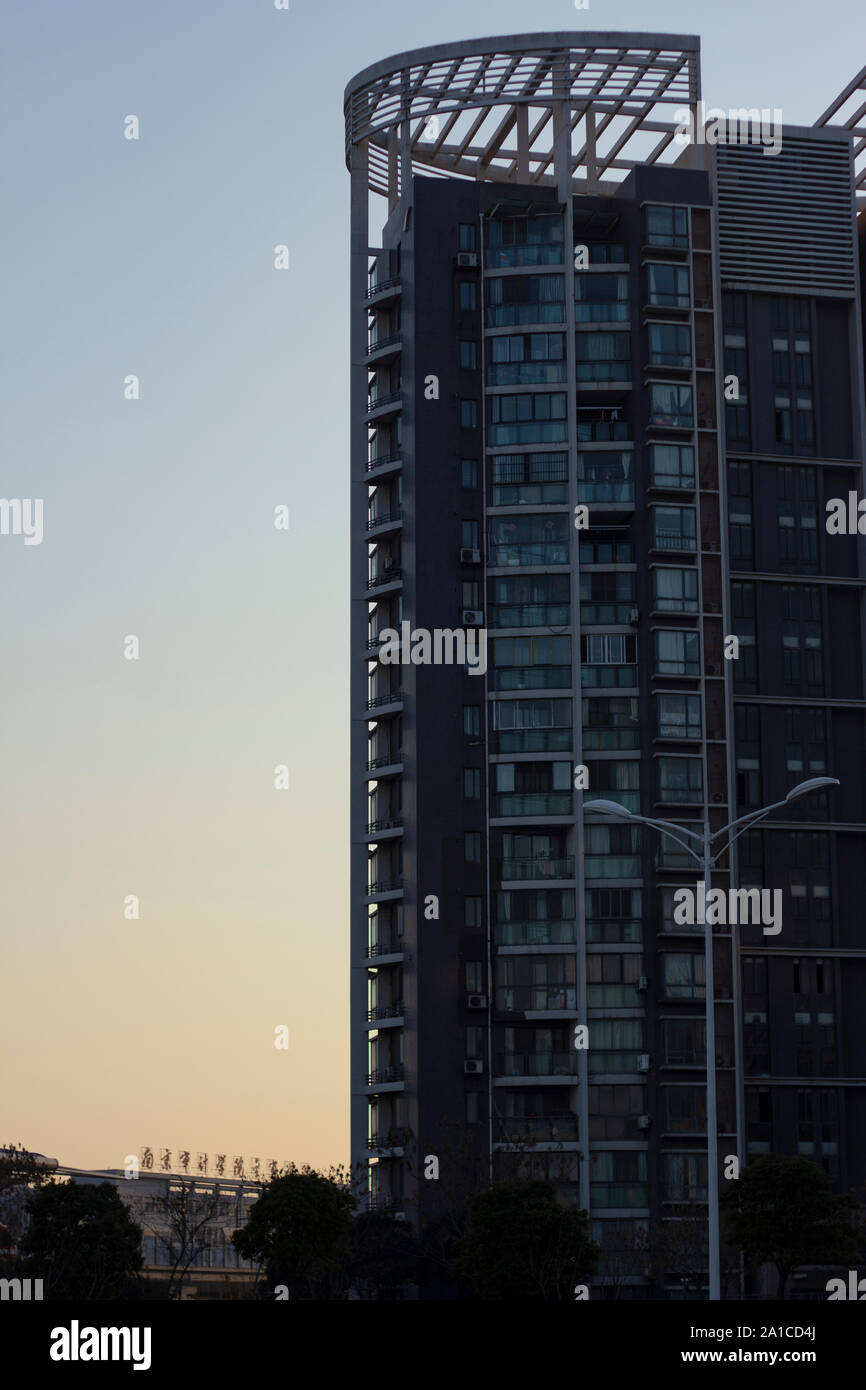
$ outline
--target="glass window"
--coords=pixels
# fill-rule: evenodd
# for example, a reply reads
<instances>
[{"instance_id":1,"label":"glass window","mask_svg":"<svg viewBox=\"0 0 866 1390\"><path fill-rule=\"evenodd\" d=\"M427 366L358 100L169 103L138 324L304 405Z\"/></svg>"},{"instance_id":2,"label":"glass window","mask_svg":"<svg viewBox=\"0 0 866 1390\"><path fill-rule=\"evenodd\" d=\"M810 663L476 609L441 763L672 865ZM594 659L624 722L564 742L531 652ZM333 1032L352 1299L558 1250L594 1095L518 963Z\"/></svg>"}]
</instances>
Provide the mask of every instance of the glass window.
<instances>
[{"instance_id":1,"label":"glass window","mask_svg":"<svg viewBox=\"0 0 866 1390\"><path fill-rule=\"evenodd\" d=\"M696 512L694 507L682 506L662 506L656 505L652 507L653 521L653 546L658 549L682 551L694 551L696 547Z\"/></svg>"},{"instance_id":2,"label":"glass window","mask_svg":"<svg viewBox=\"0 0 866 1390\"><path fill-rule=\"evenodd\" d=\"M463 705L463 721L464 735L471 737L480 737L480 706L476 705Z\"/></svg>"},{"instance_id":3,"label":"glass window","mask_svg":"<svg viewBox=\"0 0 866 1390\"><path fill-rule=\"evenodd\" d=\"M481 796L481 773L480 769L472 768L464 768L464 799L469 800L480 800Z\"/></svg>"},{"instance_id":4,"label":"glass window","mask_svg":"<svg viewBox=\"0 0 866 1390\"><path fill-rule=\"evenodd\" d=\"M706 1202L707 1198L707 1154L691 1153L667 1153L663 1155L664 1193L664 1200L679 1203Z\"/></svg>"},{"instance_id":5,"label":"glass window","mask_svg":"<svg viewBox=\"0 0 866 1390\"><path fill-rule=\"evenodd\" d=\"M685 308L691 307L689 275L687 266L651 264L647 267L648 273L648 301L650 305Z\"/></svg>"},{"instance_id":6,"label":"glass window","mask_svg":"<svg viewBox=\"0 0 866 1390\"><path fill-rule=\"evenodd\" d=\"M657 695L657 728L659 737L674 739L699 739L702 733L701 698L696 694L667 693Z\"/></svg>"},{"instance_id":7,"label":"glass window","mask_svg":"<svg viewBox=\"0 0 866 1390\"><path fill-rule=\"evenodd\" d=\"M653 383L650 387L650 425L692 429L694 420L692 387L668 383Z\"/></svg>"},{"instance_id":8,"label":"glass window","mask_svg":"<svg viewBox=\"0 0 866 1390\"><path fill-rule=\"evenodd\" d=\"M459 346L459 358L461 368L470 369L476 369L478 365L477 356L477 343L473 340L461 340Z\"/></svg>"},{"instance_id":9,"label":"glass window","mask_svg":"<svg viewBox=\"0 0 866 1390\"><path fill-rule=\"evenodd\" d=\"M575 318L577 323L627 322L629 318L628 287L628 275L609 273L579 273L575 273Z\"/></svg>"},{"instance_id":10,"label":"glass window","mask_svg":"<svg viewBox=\"0 0 866 1390\"><path fill-rule=\"evenodd\" d=\"M699 609L698 598L698 577L696 569L664 567L653 569L654 595L654 608L660 612L697 613Z\"/></svg>"},{"instance_id":11,"label":"glass window","mask_svg":"<svg viewBox=\"0 0 866 1390\"><path fill-rule=\"evenodd\" d=\"M649 450L651 478L653 485L660 487L693 489L695 485L695 463L693 446L674 444L651 444Z\"/></svg>"},{"instance_id":12,"label":"glass window","mask_svg":"<svg viewBox=\"0 0 866 1390\"><path fill-rule=\"evenodd\" d=\"M461 521L461 547L477 549L479 546L479 523L477 520L465 519Z\"/></svg>"},{"instance_id":13,"label":"glass window","mask_svg":"<svg viewBox=\"0 0 866 1390\"><path fill-rule=\"evenodd\" d=\"M705 999L705 959L702 954L690 953L678 953L662 955L664 994L664 998L695 999Z\"/></svg>"},{"instance_id":14,"label":"glass window","mask_svg":"<svg viewBox=\"0 0 866 1390\"><path fill-rule=\"evenodd\" d=\"M482 849L481 836L480 832L464 832L464 858L466 863L481 863Z\"/></svg>"},{"instance_id":15,"label":"glass window","mask_svg":"<svg viewBox=\"0 0 866 1390\"><path fill-rule=\"evenodd\" d=\"M517 443L540 443L565 441L566 437L566 394L558 392L543 393L527 393L519 395L494 395L490 397L490 425L487 442L493 446Z\"/></svg>"},{"instance_id":16,"label":"glass window","mask_svg":"<svg viewBox=\"0 0 866 1390\"><path fill-rule=\"evenodd\" d=\"M477 307L477 289L475 281L459 281L459 308L462 310L469 310L474 311Z\"/></svg>"},{"instance_id":17,"label":"glass window","mask_svg":"<svg viewBox=\"0 0 866 1390\"><path fill-rule=\"evenodd\" d=\"M476 227L474 223L460 223L458 226L459 250L463 252L476 252Z\"/></svg>"},{"instance_id":18,"label":"glass window","mask_svg":"<svg viewBox=\"0 0 866 1390\"><path fill-rule=\"evenodd\" d=\"M633 456L631 451L603 451L578 454L577 460L578 470L577 475L579 484L578 493L581 502L634 502Z\"/></svg>"},{"instance_id":19,"label":"glass window","mask_svg":"<svg viewBox=\"0 0 866 1390\"><path fill-rule=\"evenodd\" d=\"M701 802L703 797L703 771L701 759L685 757L663 757L658 759L659 801L666 803L690 803Z\"/></svg>"},{"instance_id":20,"label":"glass window","mask_svg":"<svg viewBox=\"0 0 866 1390\"><path fill-rule=\"evenodd\" d=\"M695 1066L704 1067L706 1063L706 1022L702 1019L691 1018L669 1019L662 1020L665 1064L679 1066Z\"/></svg>"},{"instance_id":21,"label":"glass window","mask_svg":"<svg viewBox=\"0 0 866 1390\"><path fill-rule=\"evenodd\" d=\"M675 207L648 205L644 210L645 244L649 246L661 246L687 250L689 244L688 221L688 209L684 207Z\"/></svg>"},{"instance_id":22,"label":"glass window","mask_svg":"<svg viewBox=\"0 0 866 1390\"><path fill-rule=\"evenodd\" d=\"M461 399L460 404L460 427L466 429L473 429L477 428L478 421L477 412L477 401L470 399Z\"/></svg>"},{"instance_id":23,"label":"glass window","mask_svg":"<svg viewBox=\"0 0 866 1390\"><path fill-rule=\"evenodd\" d=\"M652 323L649 326L649 363L665 366L688 368L692 363L691 331L688 325Z\"/></svg>"},{"instance_id":24,"label":"glass window","mask_svg":"<svg viewBox=\"0 0 866 1390\"><path fill-rule=\"evenodd\" d=\"M698 677L700 673L700 640L698 631L676 630L655 631L655 651L656 673L660 675Z\"/></svg>"},{"instance_id":25,"label":"glass window","mask_svg":"<svg viewBox=\"0 0 866 1390\"><path fill-rule=\"evenodd\" d=\"M630 338L626 332L588 332L576 334L576 374L578 382L617 380L628 380L630 373Z\"/></svg>"},{"instance_id":26,"label":"glass window","mask_svg":"<svg viewBox=\"0 0 866 1390\"><path fill-rule=\"evenodd\" d=\"M494 275L486 280L486 322L488 327L501 327L524 324L562 323L564 319L564 278L562 274L542 274L499 277Z\"/></svg>"},{"instance_id":27,"label":"glass window","mask_svg":"<svg viewBox=\"0 0 866 1390\"><path fill-rule=\"evenodd\" d=\"M464 925L471 928L479 928L482 924L482 898L479 896L464 896Z\"/></svg>"},{"instance_id":28,"label":"glass window","mask_svg":"<svg viewBox=\"0 0 866 1390\"><path fill-rule=\"evenodd\" d=\"M476 488L478 485L478 464L477 460L471 459L461 459L461 486L466 489Z\"/></svg>"}]
</instances>

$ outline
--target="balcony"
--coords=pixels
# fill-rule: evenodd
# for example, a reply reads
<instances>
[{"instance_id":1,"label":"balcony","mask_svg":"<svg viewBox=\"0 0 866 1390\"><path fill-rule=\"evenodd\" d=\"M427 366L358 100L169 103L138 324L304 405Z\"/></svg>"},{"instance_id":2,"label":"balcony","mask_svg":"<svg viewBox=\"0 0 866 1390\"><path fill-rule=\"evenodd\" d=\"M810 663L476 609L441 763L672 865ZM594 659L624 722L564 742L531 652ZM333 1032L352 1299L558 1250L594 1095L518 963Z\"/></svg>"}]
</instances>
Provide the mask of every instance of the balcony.
<instances>
[{"instance_id":1,"label":"balcony","mask_svg":"<svg viewBox=\"0 0 866 1390\"><path fill-rule=\"evenodd\" d=\"M402 334L398 331L388 333L378 337L371 335L368 338L367 357L368 361L373 360L380 361L389 360L397 356L402 348Z\"/></svg>"},{"instance_id":2,"label":"balcony","mask_svg":"<svg viewBox=\"0 0 866 1390\"><path fill-rule=\"evenodd\" d=\"M366 831L367 836L374 836L389 832L401 831L404 824L403 817L399 815L395 816L383 817L367 822Z\"/></svg>"},{"instance_id":3,"label":"balcony","mask_svg":"<svg viewBox=\"0 0 866 1390\"><path fill-rule=\"evenodd\" d=\"M369 285L366 292L366 298L368 305L376 304L380 305L395 299L402 293L401 276L394 276Z\"/></svg>"},{"instance_id":4,"label":"balcony","mask_svg":"<svg viewBox=\"0 0 866 1390\"><path fill-rule=\"evenodd\" d=\"M385 511L376 515L369 515L367 523L367 532L389 529L396 529L402 522L402 508L397 508L389 511Z\"/></svg>"},{"instance_id":5,"label":"balcony","mask_svg":"<svg viewBox=\"0 0 866 1390\"><path fill-rule=\"evenodd\" d=\"M366 764L366 771L371 772L386 767L398 767L402 762L402 750L397 750L393 752L390 751L368 760Z\"/></svg>"},{"instance_id":6,"label":"balcony","mask_svg":"<svg viewBox=\"0 0 866 1390\"><path fill-rule=\"evenodd\" d=\"M554 1142L577 1142L579 1138L578 1125L578 1116L570 1113L555 1114L525 1117L501 1117L498 1122L500 1127L496 1142L510 1144Z\"/></svg>"},{"instance_id":7,"label":"balcony","mask_svg":"<svg viewBox=\"0 0 866 1390\"><path fill-rule=\"evenodd\" d=\"M386 393L382 392L368 396L366 411L366 417L368 421L374 420L381 422L389 418L393 418L399 413L402 406L402 391Z\"/></svg>"},{"instance_id":8,"label":"balcony","mask_svg":"<svg viewBox=\"0 0 866 1390\"><path fill-rule=\"evenodd\" d=\"M495 944L500 947L532 947L542 945L574 944L576 940L576 923L574 919L530 919L528 920L513 920L497 922L494 927L494 936Z\"/></svg>"},{"instance_id":9,"label":"balcony","mask_svg":"<svg viewBox=\"0 0 866 1390\"><path fill-rule=\"evenodd\" d=\"M574 985L527 985L498 987L496 991L496 1008L501 1012L551 1012L565 1010L576 1011L576 991Z\"/></svg>"},{"instance_id":10,"label":"balcony","mask_svg":"<svg viewBox=\"0 0 866 1390\"><path fill-rule=\"evenodd\" d=\"M367 700L366 705L367 710L380 709L385 706L400 704L403 699L403 691L400 686L390 691L372 697Z\"/></svg>"},{"instance_id":11,"label":"balcony","mask_svg":"<svg viewBox=\"0 0 866 1390\"><path fill-rule=\"evenodd\" d=\"M505 881L518 880L569 879L574 877L574 857L552 858L522 858L502 859L500 867L500 878Z\"/></svg>"},{"instance_id":12,"label":"balcony","mask_svg":"<svg viewBox=\"0 0 866 1390\"><path fill-rule=\"evenodd\" d=\"M367 1149L371 1151L383 1149L402 1148L408 1144L412 1136L412 1131L407 1128L398 1128L380 1133L374 1133L369 1136L367 1142Z\"/></svg>"},{"instance_id":13,"label":"balcony","mask_svg":"<svg viewBox=\"0 0 866 1390\"><path fill-rule=\"evenodd\" d=\"M366 1086L374 1086L401 1083L405 1080L405 1069L402 1063L378 1069L367 1073Z\"/></svg>"},{"instance_id":14,"label":"balcony","mask_svg":"<svg viewBox=\"0 0 866 1390\"><path fill-rule=\"evenodd\" d=\"M497 793L494 797L494 816L505 817L571 816L572 811L572 791L552 791L544 793L519 793L515 792Z\"/></svg>"},{"instance_id":15,"label":"balcony","mask_svg":"<svg viewBox=\"0 0 866 1390\"><path fill-rule=\"evenodd\" d=\"M401 938L396 938L392 940L384 939L369 942L366 951L366 959L373 959L385 956L403 956L403 943Z\"/></svg>"},{"instance_id":16,"label":"balcony","mask_svg":"<svg viewBox=\"0 0 866 1390\"><path fill-rule=\"evenodd\" d=\"M536 689L569 689L572 682L572 669L570 663L556 666L548 665L495 668L493 685L496 691L520 691Z\"/></svg>"},{"instance_id":17,"label":"balcony","mask_svg":"<svg viewBox=\"0 0 866 1390\"><path fill-rule=\"evenodd\" d=\"M379 1005L367 1010L367 1022L372 1023L389 1019L395 1019L403 1016L404 1012L404 1003L402 999L390 1004Z\"/></svg>"},{"instance_id":18,"label":"balcony","mask_svg":"<svg viewBox=\"0 0 866 1390\"><path fill-rule=\"evenodd\" d=\"M367 886L367 897L374 897L394 892L402 892L404 887L402 878L394 878L392 879L384 879L371 881Z\"/></svg>"},{"instance_id":19,"label":"balcony","mask_svg":"<svg viewBox=\"0 0 866 1390\"><path fill-rule=\"evenodd\" d=\"M558 627L565 627L569 625L570 605L566 603L554 603L510 604L492 604L488 609L490 625L497 628Z\"/></svg>"},{"instance_id":20,"label":"balcony","mask_svg":"<svg viewBox=\"0 0 866 1390\"><path fill-rule=\"evenodd\" d=\"M531 542L523 544L491 544L487 560L490 567L530 567L564 565L569 563L568 542Z\"/></svg>"},{"instance_id":21,"label":"balcony","mask_svg":"<svg viewBox=\"0 0 866 1390\"><path fill-rule=\"evenodd\" d=\"M502 754L507 753L546 752L570 751L573 745L572 728L552 729L527 729L494 731L491 741L491 751Z\"/></svg>"},{"instance_id":22,"label":"balcony","mask_svg":"<svg viewBox=\"0 0 866 1390\"><path fill-rule=\"evenodd\" d=\"M496 1059L496 1075L502 1077L573 1077L577 1075L577 1053L573 1050L558 1052L515 1053L497 1054Z\"/></svg>"},{"instance_id":23,"label":"balcony","mask_svg":"<svg viewBox=\"0 0 866 1390\"><path fill-rule=\"evenodd\" d=\"M402 569L398 567L391 567L380 572L370 577L367 583L367 590L371 591L380 589L390 584L401 584L403 578Z\"/></svg>"},{"instance_id":24,"label":"balcony","mask_svg":"<svg viewBox=\"0 0 866 1390\"><path fill-rule=\"evenodd\" d=\"M402 455L399 451L392 453L384 453L368 459L366 469L369 474L375 472L383 476L398 470L402 464Z\"/></svg>"},{"instance_id":25,"label":"balcony","mask_svg":"<svg viewBox=\"0 0 866 1390\"><path fill-rule=\"evenodd\" d=\"M660 550L694 553L696 549L696 539L694 535L689 536L678 530L669 530L656 528L652 536L652 544L653 548Z\"/></svg>"}]
</instances>

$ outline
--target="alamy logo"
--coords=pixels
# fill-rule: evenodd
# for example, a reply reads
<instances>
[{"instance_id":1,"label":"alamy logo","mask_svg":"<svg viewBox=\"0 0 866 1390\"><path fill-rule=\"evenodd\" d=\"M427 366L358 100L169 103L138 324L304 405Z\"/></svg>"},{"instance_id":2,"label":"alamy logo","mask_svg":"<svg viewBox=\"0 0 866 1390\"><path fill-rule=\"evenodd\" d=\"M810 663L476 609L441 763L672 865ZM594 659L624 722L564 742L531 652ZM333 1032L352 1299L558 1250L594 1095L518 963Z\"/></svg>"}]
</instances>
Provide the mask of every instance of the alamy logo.
<instances>
[{"instance_id":1,"label":"alamy logo","mask_svg":"<svg viewBox=\"0 0 866 1390\"><path fill-rule=\"evenodd\" d=\"M782 891L762 889L711 889L707 893L705 881L699 881L695 890L684 888L676 889L673 896L674 905L673 920L676 925L690 925L763 924L764 935L778 935L782 925Z\"/></svg>"},{"instance_id":2,"label":"alamy logo","mask_svg":"<svg viewBox=\"0 0 866 1390\"><path fill-rule=\"evenodd\" d=\"M748 144L763 145L763 155L778 155L782 147L782 113L780 108L754 108L706 109L703 101L699 99L697 115L693 120L691 108L680 108L674 113L679 126L673 137L676 144L685 145L690 143L712 145L727 144Z\"/></svg>"},{"instance_id":3,"label":"alamy logo","mask_svg":"<svg viewBox=\"0 0 866 1390\"><path fill-rule=\"evenodd\" d=\"M830 1279L825 1286L828 1294L828 1301L866 1301L866 1278L858 1278L857 1271L849 1271L847 1287L844 1279L840 1277Z\"/></svg>"},{"instance_id":4,"label":"alamy logo","mask_svg":"<svg viewBox=\"0 0 866 1390\"><path fill-rule=\"evenodd\" d=\"M69 1328L56 1326L51 1333L50 1358L56 1361L132 1361L134 1371L149 1369L151 1364L151 1329L147 1327L79 1327L78 1320L73 1319Z\"/></svg>"},{"instance_id":5,"label":"alamy logo","mask_svg":"<svg viewBox=\"0 0 866 1390\"><path fill-rule=\"evenodd\" d=\"M11 1279L1 1278L0 1283L0 1301L41 1301L43 1297L43 1279L34 1280L15 1278Z\"/></svg>"},{"instance_id":6,"label":"alamy logo","mask_svg":"<svg viewBox=\"0 0 866 1390\"><path fill-rule=\"evenodd\" d=\"M392 628L383 628L379 634L384 644L377 657L383 665L464 665L470 675L483 675L487 669L487 629L432 629L412 629L410 621L403 620L400 632Z\"/></svg>"},{"instance_id":7,"label":"alamy logo","mask_svg":"<svg viewBox=\"0 0 866 1390\"><path fill-rule=\"evenodd\" d=\"M10 535L23 536L25 545L40 545L43 538L43 499L0 498L0 535L6 536Z\"/></svg>"}]
</instances>

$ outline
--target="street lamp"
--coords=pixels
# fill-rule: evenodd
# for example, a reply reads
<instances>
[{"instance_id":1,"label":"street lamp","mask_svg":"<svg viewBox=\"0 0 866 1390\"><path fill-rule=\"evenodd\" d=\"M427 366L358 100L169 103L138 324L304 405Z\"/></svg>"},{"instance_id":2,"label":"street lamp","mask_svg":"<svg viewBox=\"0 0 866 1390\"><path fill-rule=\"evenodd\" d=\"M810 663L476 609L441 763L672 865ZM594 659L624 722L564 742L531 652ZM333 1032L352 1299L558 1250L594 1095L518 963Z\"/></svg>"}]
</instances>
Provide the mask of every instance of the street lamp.
<instances>
[{"instance_id":1,"label":"street lamp","mask_svg":"<svg viewBox=\"0 0 866 1390\"><path fill-rule=\"evenodd\" d=\"M745 815L714 832L709 828L709 809L705 807L701 832L673 823L636 814L614 801L602 799L583 802L583 811L617 818L628 822L647 825L667 835L687 851L703 869L704 909L706 1044L707 1103L708 1221L709 1301L720 1301L720 1268L719 1205L714 995L712 929L708 910L712 868L740 835L768 814L812 793L840 784L838 778L816 777L801 782L789 791L783 800ZM734 829L737 833L725 841L714 855L714 842ZM683 836L688 836L698 848L689 843Z\"/></svg>"}]
</instances>

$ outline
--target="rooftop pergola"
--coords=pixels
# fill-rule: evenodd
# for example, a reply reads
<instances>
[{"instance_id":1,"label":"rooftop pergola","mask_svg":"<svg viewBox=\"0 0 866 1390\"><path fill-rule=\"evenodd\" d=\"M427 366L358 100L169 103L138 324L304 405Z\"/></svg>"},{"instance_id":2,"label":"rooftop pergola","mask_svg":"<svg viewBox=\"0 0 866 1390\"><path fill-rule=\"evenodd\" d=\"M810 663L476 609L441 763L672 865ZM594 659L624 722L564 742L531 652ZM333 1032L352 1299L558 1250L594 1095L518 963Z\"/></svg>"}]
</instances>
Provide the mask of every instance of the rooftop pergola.
<instances>
[{"instance_id":1,"label":"rooftop pergola","mask_svg":"<svg viewBox=\"0 0 866 1390\"><path fill-rule=\"evenodd\" d=\"M567 159L573 192L612 192L635 165L673 161L682 151L673 141L677 124L670 109L691 109L693 118L700 95L699 38L664 34L579 33L571 32L473 40L406 52L365 69L349 82L345 92L346 163L358 169L353 156L366 155L368 188L395 203L410 172L563 188L566 172L557 166Z\"/></svg>"},{"instance_id":2,"label":"rooftop pergola","mask_svg":"<svg viewBox=\"0 0 866 1390\"><path fill-rule=\"evenodd\" d=\"M851 132L854 138L855 183L858 207L866 209L866 67L863 67L842 92L815 122L816 126L840 126ZM843 110L851 102L851 107L847 115L842 115Z\"/></svg>"}]
</instances>

